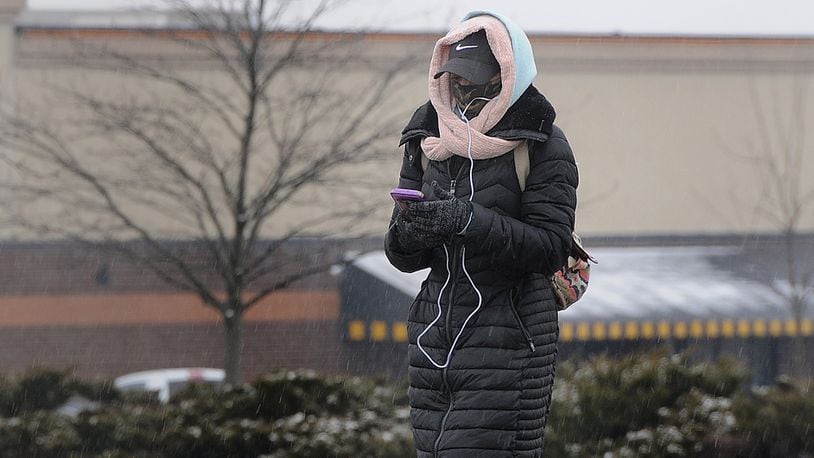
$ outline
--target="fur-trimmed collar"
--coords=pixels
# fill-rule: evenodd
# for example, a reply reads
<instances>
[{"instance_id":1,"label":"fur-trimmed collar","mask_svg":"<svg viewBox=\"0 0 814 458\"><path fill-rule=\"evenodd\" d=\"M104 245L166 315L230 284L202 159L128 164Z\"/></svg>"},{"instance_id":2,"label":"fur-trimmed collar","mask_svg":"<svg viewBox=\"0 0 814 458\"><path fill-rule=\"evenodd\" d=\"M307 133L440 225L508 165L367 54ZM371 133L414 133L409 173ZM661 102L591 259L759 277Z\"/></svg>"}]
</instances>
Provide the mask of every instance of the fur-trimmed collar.
<instances>
[{"instance_id":1,"label":"fur-trimmed collar","mask_svg":"<svg viewBox=\"0 0 814 458\"><path fill-rule=\"evenodd\" d=\"M508 140L525 139L539 141L546 141L551 134L556 114L554 108L542 94L533 86L529 86L517 102L512 105L500 121L486 135ZM403 131L399 146L413 139L439 135L437 114L431 103L427 102L416 110L411 119Z\"/></svg>"}]
</instances>

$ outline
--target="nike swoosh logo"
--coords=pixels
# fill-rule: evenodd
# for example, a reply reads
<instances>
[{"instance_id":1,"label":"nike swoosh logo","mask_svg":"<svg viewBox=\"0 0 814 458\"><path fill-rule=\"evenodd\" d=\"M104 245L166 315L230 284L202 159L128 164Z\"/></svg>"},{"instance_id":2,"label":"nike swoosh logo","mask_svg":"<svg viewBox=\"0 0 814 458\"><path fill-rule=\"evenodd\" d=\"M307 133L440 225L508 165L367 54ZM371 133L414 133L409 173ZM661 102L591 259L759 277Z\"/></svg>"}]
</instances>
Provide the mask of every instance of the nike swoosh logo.
<instances>
[{"instance_id":1,"label":"nike swoosh logo","mask_svg":"<svg viewBox=\"0 0 814 458\"><path fill-rule=\"evenodd\" d=\"M456 51L460 51L466 49L472 48L476 48L479 46L475 45L469 45L463 46L465 45L458 44L455 49Z\"/></svg>"}]
</instances>

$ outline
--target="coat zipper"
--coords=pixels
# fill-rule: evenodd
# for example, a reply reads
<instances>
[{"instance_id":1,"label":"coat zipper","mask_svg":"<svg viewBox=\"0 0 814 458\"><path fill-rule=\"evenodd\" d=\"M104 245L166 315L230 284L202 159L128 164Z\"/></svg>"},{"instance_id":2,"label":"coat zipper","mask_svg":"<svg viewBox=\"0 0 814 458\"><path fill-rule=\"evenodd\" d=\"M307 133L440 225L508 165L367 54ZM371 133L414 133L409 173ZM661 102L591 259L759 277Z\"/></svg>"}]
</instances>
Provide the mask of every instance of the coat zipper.
<instances>
[{"instance_id":1,"label":"coat zipper","mask_svg":"<svg viewBox=\"0 0 814 458\"><path fill-rule=\"evenodd\" d=\"M458 268L457 257L457 246L453 245L453 255L451 277L452 285L448 296L447 307L447 312L445 318L445 335L448 348L452 351L451 347L453 339L451 329L451 315L457 282L456 280ZM442 369L442 378L445 390L449 397L449 405L442 419L438 435L434 443L433 452L434 457L438 457L440 443L448 418L452 411L454 403L454 397L448 378L448 371L449 367L448 365Z\"/></svg>"},{"instance_id":2,"label":"coat zipper","mask_svg":"<svg viewBox=\"0 0 814 458\"><path fill-rule=\"evenodd\" d=\"M452 268L450 273L450 277L452 284L448 297L447 306L447 313L445 319L445 335L447 344L451 351L452 342L451 323L451 314L454 301L457 282L458 263L457 258L458 252L457 245L453 243L452 258ZM446 423L453 409L454 403L454 396L448 380L448 366L442 369L442 378L445 390L449 397L449 405L442 419L438 435L433 446L433 456L437 458L439 451L440 443L445 429ZM463 167L459 168L458 173L455 178L451 177L451 173L449 166L449 162L447 162L447 171L451 179L449 192L454 195L457 179L460 174Z\"/></svg>"},{"instance_id":3,"label":"coat zipper","mask_svg":"<svg viewBox=\"0 0 814 458\"><path fill-rule=\"evenodd\" d=\"M444 368L442 374L444 386L449 394L449 404L447 409L444 415L440 426L439 433L434 443L433 448L433 457L437 458L439 451L440 442L443 434L445 432L445 428L448 418L452 411L454 403L454 397L448 382L447 373L447 368Z\"/></svg>"},{"instance_id":4,"label":"coat zipper","mask_svg":"<svg viewBox=\"0 0 814 458\"><path fill-rule=\"evenodd\" d=\"M525 339L531 351L534 352L537 350L534 344L530 333L523 322L516 307L515 302L515 295L517 294L513 289L510 294L509 301L510 308Z\"/></svg>"}]
</instances>

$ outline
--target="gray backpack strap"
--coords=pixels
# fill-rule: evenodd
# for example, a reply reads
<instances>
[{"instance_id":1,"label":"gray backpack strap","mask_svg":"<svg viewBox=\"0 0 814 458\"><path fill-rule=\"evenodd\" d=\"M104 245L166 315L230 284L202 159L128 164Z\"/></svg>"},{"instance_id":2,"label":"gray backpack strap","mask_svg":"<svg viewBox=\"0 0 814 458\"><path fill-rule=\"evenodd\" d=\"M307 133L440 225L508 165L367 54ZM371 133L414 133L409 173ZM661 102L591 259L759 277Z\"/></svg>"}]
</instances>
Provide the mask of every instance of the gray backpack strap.
<instances>
[{"instance_id":1,"label":"gray backpack strap","mask_svg":"<svg viewBox=\"0 0 814 458\"><path fill-rule=\"evenodd\" d=\"M422 149L420 153L421 155L421 159L422 171L426 172L429 164L429 159L423 151Z\"/></svg>"},{"instance_id":2,"label":"gray backpack strap","mask_svg":"<svg viewBox=\"0 0 814 458\"><path fill-rule=\"evenodd\" d=\"M525 139L514 149L514 160L517 177L521 192L525 190L526 183L530 168L530 161L528 143Z\"/></svg>"}]
</instances>

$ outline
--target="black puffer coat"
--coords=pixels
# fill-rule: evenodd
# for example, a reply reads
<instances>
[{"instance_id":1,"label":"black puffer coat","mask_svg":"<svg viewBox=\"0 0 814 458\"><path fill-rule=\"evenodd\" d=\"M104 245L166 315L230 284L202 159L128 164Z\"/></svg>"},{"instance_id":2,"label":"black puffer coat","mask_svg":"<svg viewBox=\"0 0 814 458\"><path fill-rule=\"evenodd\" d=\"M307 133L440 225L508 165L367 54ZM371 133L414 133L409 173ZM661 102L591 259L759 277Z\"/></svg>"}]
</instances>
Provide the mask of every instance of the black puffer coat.
<instances>
[{"instance_id":1,"label":"black puffer coat","mask_svg":"<svg viewBox=\"0 0 814 458\"><path fill-rule=\"evenodd\" d=\"M528 139L530 164L525 190L521 192L512 152L492 159L474 161L475 192L472 221L465 234L448 243L448 258L442 247L415 253L401 252L392 223L386 241L386 254L393 265L407 273L428 267L433 268L409 310L409 394L415 441L419 457L483 457L542 456L543 434L549 408L554 377L558 335L557 308L547 277L566 262L574 223L578 177L573 154L561 130L553 125L554 109L532 85L487 135L504 139ZM434 180L463 200L470 196L469 161L454 157L444 161L430 161L426 171L422 171L420 139L428 135L438 136L437 116L429 102L417 111L403 133L402 142L406 147L399 185L432 195L431 184ZM468 322L453 351L448 368L435 367L416 345L418 337L438 315L439 295L448 276L447 261L451 278L440 299L441 317L421 339L422 348L442 366L462 325L480 302L468 274L482 296L482 307ZM450 176L450 160L463 162L456 176Z\"/></svg>"}]
</instances>

